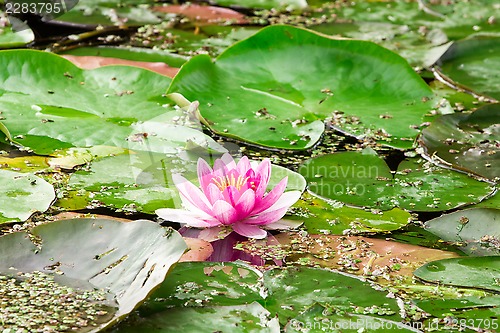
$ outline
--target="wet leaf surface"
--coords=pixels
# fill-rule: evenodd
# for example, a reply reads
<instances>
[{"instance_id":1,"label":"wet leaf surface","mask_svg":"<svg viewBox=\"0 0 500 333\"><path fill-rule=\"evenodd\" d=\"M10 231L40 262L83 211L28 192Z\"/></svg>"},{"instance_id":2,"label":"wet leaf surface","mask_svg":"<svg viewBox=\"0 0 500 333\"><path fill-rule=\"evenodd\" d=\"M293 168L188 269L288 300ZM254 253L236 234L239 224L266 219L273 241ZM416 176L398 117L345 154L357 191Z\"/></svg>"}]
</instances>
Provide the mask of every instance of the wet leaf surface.
<instances>
[{"instance_id":1,"label":"wet leaf surface","mask_svg":"<svg viewBox=\"0 0 500 333\"><path fill-rule=\"evenodd\" d=\"M477 36L479 37L462 40L455 42L450 48L437 62L437 75L452 84L470 91L477 94L485 96L498 101L500 98L500 91L498 87L500 84L500 37Z\"/></svg>"},{"instance_id":2,"label":"wet leaf surface","mask_svg":"<svg viewBox=\"0 0 500 333\"><path fill-rule=\"evenodd\" d=\"M372 150L365 150L361 152L341 152L322 156L308 160L300 167L299 172L308 180L308 189L313 193L329 199L336 200L349 204L364 207L386 210L398 207L414 211L441 211L479 202L490 194L494 188L486 182L480 181L461 173L437 167L421 158L408 158L399 164L397 172L393 175L386 162Z\"/></svg>"},{"instance_id":3,"label":"wet leaf surface","mask_svg":"<svg viewBox=\"0 0 500 333\"><path fill-rule=\"evenodd\" d=\"M425 229L440 237L445 241L457 244L461 250L469 255L475 256L496 255L500 255L500 232L499 228L500 214L500 210L496 209L477 208L464 210L444 215L426 222Z\"/></svg>"},{"instance_id":4,"label":"wet leaf surface","mask_svg":"<svg viewBox=\"0 0 500 333\"><path fill-rule=\"evenodd\" d=\"M419 140L421 145L425 150L426 156L440 164L464 171L473 173L494 180L500 179L500 170L498 166L500 162L500 125L500 104L488 104L471 113L458 113L445 115L436 120L427 128L423 130Z\"/></svg>"},{"instance_id":5,"label":"wet leaf surface","mask_svg":"<svg viewBox=\"0 0 500 333\"><path fill-rule=\"evenodd\" d=\"M455 286L477 288L496 292L500 292L500 256L486 256L482 257L473 257L445 259L431 262L426 264L418 269L414 272L415 276L425 281Z\"/></svg>"}]
</instances>

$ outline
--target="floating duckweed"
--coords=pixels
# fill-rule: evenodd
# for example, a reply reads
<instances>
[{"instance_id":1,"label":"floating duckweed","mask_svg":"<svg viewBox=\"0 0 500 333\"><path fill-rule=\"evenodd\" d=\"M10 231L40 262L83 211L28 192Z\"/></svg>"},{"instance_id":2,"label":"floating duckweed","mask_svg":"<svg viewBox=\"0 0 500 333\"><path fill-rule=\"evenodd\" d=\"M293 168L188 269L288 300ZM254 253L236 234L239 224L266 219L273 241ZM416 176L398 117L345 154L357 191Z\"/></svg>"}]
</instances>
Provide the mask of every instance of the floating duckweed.
<instances>
[{"instance_id":1,"label":"floating duckweed","mask_svg":"<svg viewBox=\"0 0 500 333\"><path fill-rule=\"evenodd\" d=\"M39 332L47 333L54 332L71 332L75 331L84 332L94 328L101 322L108 320L113 313L112 308L104 304L107 300L105 292L97 290L81 290L58 284L51 275L36 271L32 273L18 273L16 277L0 275L0 331L5 333L24 332L34 333Z\"/></svg>"}]
</instances>

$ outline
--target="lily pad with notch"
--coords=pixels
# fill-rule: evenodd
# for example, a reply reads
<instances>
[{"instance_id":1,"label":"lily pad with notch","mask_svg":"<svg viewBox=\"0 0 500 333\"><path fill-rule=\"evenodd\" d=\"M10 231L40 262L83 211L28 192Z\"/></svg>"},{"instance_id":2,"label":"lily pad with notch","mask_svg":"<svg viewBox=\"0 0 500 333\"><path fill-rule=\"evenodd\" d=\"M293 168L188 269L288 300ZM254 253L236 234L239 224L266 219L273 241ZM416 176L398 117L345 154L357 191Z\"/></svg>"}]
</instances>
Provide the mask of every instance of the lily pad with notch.
<instances>
[{"instance_id":1,"label":"lily pad with notch","mask_svg":"<svg viewBox=\"0 0 500 333\"><path fill-rule=\"evenodd\" d=\"M496 293L500 292L500 256L485 256L481 257L468 257L444 259L428 263L417 269L414 273L415 276L425 281L447 285L462 287L467 287L481 289L491 291Z\"/></svg>"},{"instance_id":2,"label":"lily pad with notch","mask_svg":"<svg viewBox=\"0 0 500 333\"><path fill-rule=\"evenodd\" d=\"M431 125L423 130L419 140L420 145L424 148L426 156L437 163L463 171L473 173L494 180L500 180L500 148L498 144L500 140L500 104L488 104L471 113L456 113L442 116L434 121Z\"/></svg>"},{"instance_id":3,"label":"lily pad with notch","mask_svg":"<svg viewBox=\"0 0 500 333\"><path fill-rule=\"evenodd\" d=\"M216 134L227 136L269 148L297 150L310 148L317 142L324 131L324 120L332 118L331 124L350 135L378 140L385 145L403 148L411 148L418 133L417 128L433 108L432 92L425 82L418 76L403 58L371 42L348 40L337 40L305 29L277 25L264 28L250 37L231 46L213 61L208 55L198 55L185 64L169 86L168 93L181 93L188 101L199 100L201 120Z\"/></svg>"},{"instance_id":4,"label":"lily pad with notch","mask_svg":"<svg viewBox=\"0 0 500 333\"><path fill-rule=\"evenodd\" d=\"M0 109L4 118L3 123L16 143L32 150L38 154L49 154L59 149L74 147L85 147L104 145L172 154L177 154L178 149L185 149L187 142L218 151L225 151L222 147L200 130L201 125L196 123L185 126L177 121L185 116L185 111L172 106L172 101L163 95L171 79L144 69L128 66L107 66L92 70L83 70L57 55L31 50L0 50L0 67L6 69L0 73Z\"/></svg>"},{"instance_id":5,"label":"lily pad with notch","mask_svg":"<svg viewBox=\"0 0 500 333\"><path fill-rule=\"evenodd\" d=\"M483 96L494 102L500 100L500 91L498 88L500 85L500 37L484 36L477 36L455 42L437 62L435 69L435 75L440 79L447 82L452 86L463 89L474 94Z\"/></svg>"}]
</instances>

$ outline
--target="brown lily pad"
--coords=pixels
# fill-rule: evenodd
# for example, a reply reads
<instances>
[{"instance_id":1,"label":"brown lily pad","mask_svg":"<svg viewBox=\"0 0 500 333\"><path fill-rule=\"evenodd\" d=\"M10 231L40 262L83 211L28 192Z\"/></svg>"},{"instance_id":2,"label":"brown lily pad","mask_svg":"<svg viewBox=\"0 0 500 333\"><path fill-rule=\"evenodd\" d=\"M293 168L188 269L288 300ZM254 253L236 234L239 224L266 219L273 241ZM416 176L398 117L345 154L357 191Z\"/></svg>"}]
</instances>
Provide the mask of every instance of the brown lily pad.
<instances>
[{"instance_id":1,"label":"brown lily pad","mask_svg":"<svg viewBox=\"0 0 500 333\"><path fill-rule=\"evenodd\" d=\"M243 251L253 253L265 253L270 257L283 260L285 264L330 268L368 277L382 283L387 282L396 277L400 278L411 277L414 270L428 262L441 259L459 257L456 253L433 249L391 241L357 236L315 235L289 232L291 233L281 233L275 236L279 242L279 246L266 247L263 243L255 242L247 242L239 246Z\"/></svg>"},{"instance_id":2,"label":"brown lily pad","mask_svg":"<svg viewBox=\"0 0 500 333\"><path fill-rule=\"evenodd\" d=\"M212 245L208 242L201 239L185 237L183 237L185 242L188 246L188 250L181 258L179 262L184 262L203 261L207 260L214 251Z\"/></svg>"},{"instance_id":3,"label":"brown lily pad","mask_svg":"<svg viewBox=\"0 0 500 333\"><path fill-rule=\"evenodd\" d=\"M178 14L182 15L198 23L207 24L231 22L237 24L244 24L249 22L244 15L231 9L193 4L185 4L183 5L169 5L153 7L153 10L158 12Z\"/></svg>"},{"instance_id":4,"label":"brown lily pad","mask_svg":"<svg viewBox=\"0 0 500 333\"><path fill-rule=\"evenodd\" d=\"M62 55L63 57L72 62L77 66L83 69L94 69L100 67L112 65L125 65L138 67L146 69L160 74L168 77L173 78L177 73L179 69L171 67L164 63L160 62L147 62L135 61L109 57L87 56Z\"/></svg>"}]
</instances>

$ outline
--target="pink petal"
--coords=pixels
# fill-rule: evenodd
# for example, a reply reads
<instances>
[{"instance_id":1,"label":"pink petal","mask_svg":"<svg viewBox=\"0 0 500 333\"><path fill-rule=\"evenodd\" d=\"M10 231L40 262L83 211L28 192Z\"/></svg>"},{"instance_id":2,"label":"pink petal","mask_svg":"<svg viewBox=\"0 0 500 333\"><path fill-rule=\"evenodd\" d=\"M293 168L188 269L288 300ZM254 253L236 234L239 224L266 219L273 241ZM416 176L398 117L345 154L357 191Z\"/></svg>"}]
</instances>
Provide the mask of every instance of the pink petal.
<instances>
[{"instance_id":1,"label":"pink petal","mask_svg":"<svg viewBox=\"0 0 500 333\"><path fill-rule=\"evenodd\" d=\"M253 225L265 225L273 223L279 220L286 214L288 207L282 207L280 208L275 210L263 212L258 215L250 217L242 221L242 223L245 223Z\"/></svg>"},{"instance_id":2,"label":"pink petal","mask_svg":"<svg viewBox=\"0 0 500 333\"><path fill-rule=\"evenodd\" d=\"M299 199L301 195L301 191L291 191L283 194L271 207L255 216L246 219L242 222L254 225L264 225L269 224L275 222L279 220L285 215L288 208L292 205Z\"/></svg>"},{"instance_id":3,"label":"pink petal","mask_svg":"<svg viewBox=\"0 0 500 333\"><path fill-rule=\"evenodd\" d=\"M224 153L220 160L224 162L225 166L226 166L228 171L235 169L236 169L236 164L233 158L229 153Z\"/></svg>"},{"instance_id":4,"label":"pink petal","mask_svg":"<svg viewBox=\"0 0 500 333\"><path fill-rule=\"evenodd\" d=\"M288 208L292 206L296 201L300 199L302 193L299 191L290 191L282 194L280 198L270 207L266 210L263 213L283 208Z\"/></svg>"},{"instance_id":5,"label":"pink petal","mask_svg":"<svg viewBox=\"0 0 500 333\"><path fill-rule=\"evenodd\" d=\"M227 186L222 193L223 196L225 201L229 203L234 207L235 207L239 199L241 194L239 190L236 187L232 186Z\"/></svg>"},{"instance_id":6,"label":"pink petal","mask_svg":"<svg viewBox=\"0 0 500 333\"><path fill-rule=\"evenodd\" d=\"M243 156L239 161L237 164L236 168L239 174L241 175L245 175L250 168L251 170L251 165L247 156Z\"/></svg>"},{"instance_id":7,"label":"pink petal","mask_svg":"<svg viewBox=\"0 0 500 333\"><path fill-rule=\"evenodd\" d=\"M220 225L220 222L214 219L207 221L200 218L197 214L190 211L179 209L174 209L164 208L162 209L158 209L154 212L161 218L173 222L184 223L192 227L205 228Z\"/></svg>"},{"instance_id":8,"label":"pink petal","mask_svg":"<svg viewBox=\"0 0 500 333\"><path fill-rule=\"evenodd\" d=\"M255 201L255 193L252 189L248 189L241 195L235 207L238 214L238 219L243 219L249 216L250 213L254 207Z\"/></svg>"},{"instance_id":9,"label":"pink petal","mask_svg":"<svg viewBox=\"0 0 500 333\"><path fill-rule=\"evenodd\" d=\"M253 210L252 214L257 214L267 209L277 202L277 201L282 195L286 187L287 183L287 177L285 177L268 193L267 193L263 199L257 200L254 211Z\"/></svg>"},{"instance_id":10,"label":"pink petal","mask_svg":"<svg viewBox=\"0 0 500 333\"><path fill-rule=\"evenodd\" d=\"M213 171L213 175L217 177L225 177L229 172L231 170L236 168L236 164L230 154L226 153L219 159L216 159L214 163Z\"/></svg>"},{"instance_id":11,"label":"pink petal","mask_svg":"<svg viewBox=\"0 0 500 333\"><path fill-rule=\"evenodd\" d=\"M256 178L259 179L259 183L255 191L258 198L263 196L265 192L270 179L271 171L271 165L270 160L266 158L259 164L255 171L256 175Z\"/></svg>"},{"instance_id":12,"label":"pink petal","mask_svg":"<svg viewBox=\"0 0 500 333\"><path fill-rule=\"evenodd\" d=\"M215 184L211 183L207 186L205 193L208 199L212 205L218 200L224 200L224 196L222 194L220 190Z\"/></svg>"},{"instance_id":13,"label":"pink petal","mask_svg":"<svg viewBox=\"0 0 500 333\"><path fill-rule=\"evenodd\" d=\"M223 224L228 225L234 223L237 219L237 213L235 209L232 205L227 202L222 200L219 200L214 203L213 209L214 217L218 220Z\"/></svg>"},{"instance_id":14,"label":"pink petal","mask_svg":"<svg viewBox=\"0 0 500 333\"><path fill-rule=\"evenodd\" d=\"M212 177L212 169L206 161L201 158L199 158L197 164L197 172L200 185L201 189L205 192L206 187L207 187L210 182L210 180Z\"/></svg>"},{"instance_id":15,"label":"pink petal","mask_svg":"<svg viewBox=\"0 0 500 333\"><path fill-rule=\"evenodd\" d=\"M172 178L181 195L186 199L192 204L200 209L206 213L210 215L212 214L211 205L204 193L197 187L190 182L185 178L177 174L173 174Z\"/></svg>"},{"instance_id":16,"label":"pink petal","mask_svg":"<svg viewBox=\"0 0 500 333\"><path fill-rule=\"evenodd\" d=\"M246 237L258 239L262 239L266 237L268 233L264 230L263 230L256 226L249 225L244 223L238 222L233 225L233 230L237 233L241 235Z\"/></svg>"}]
</instances>

